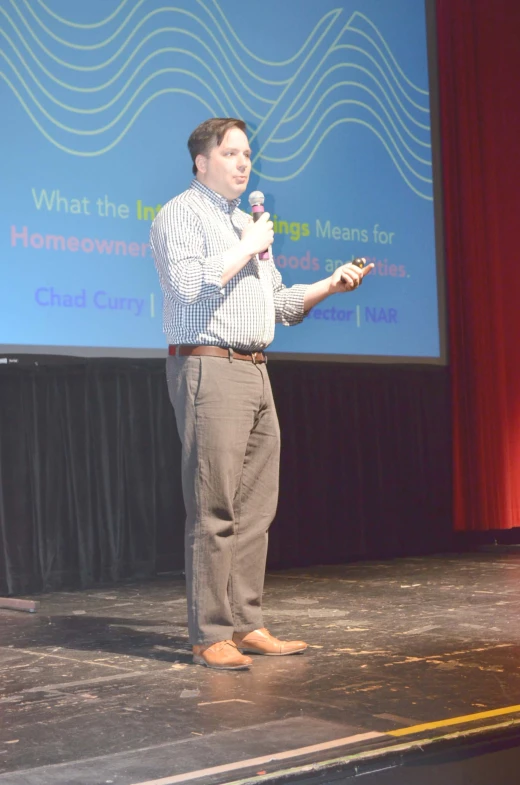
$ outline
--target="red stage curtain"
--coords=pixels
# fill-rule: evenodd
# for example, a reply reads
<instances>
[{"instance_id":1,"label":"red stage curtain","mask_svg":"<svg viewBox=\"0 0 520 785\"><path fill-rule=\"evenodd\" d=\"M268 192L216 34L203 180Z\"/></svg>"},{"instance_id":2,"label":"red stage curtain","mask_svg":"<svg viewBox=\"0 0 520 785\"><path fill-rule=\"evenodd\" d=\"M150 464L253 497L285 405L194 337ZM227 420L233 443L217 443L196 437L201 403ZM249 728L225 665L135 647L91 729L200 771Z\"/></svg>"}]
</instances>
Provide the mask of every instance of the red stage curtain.
<instances>
[{"instance_id":1,"label":"red stage curtain","mask_svg":"<svg viewBox=\"0 0 520 785\"><path fill-rule=\"evenodd\" d=\"M520 525L520 98L520 0L437 0L439 79L450 344L453 385L455 529L460 531L509 529Z\"/></svg>"}]
</instances>

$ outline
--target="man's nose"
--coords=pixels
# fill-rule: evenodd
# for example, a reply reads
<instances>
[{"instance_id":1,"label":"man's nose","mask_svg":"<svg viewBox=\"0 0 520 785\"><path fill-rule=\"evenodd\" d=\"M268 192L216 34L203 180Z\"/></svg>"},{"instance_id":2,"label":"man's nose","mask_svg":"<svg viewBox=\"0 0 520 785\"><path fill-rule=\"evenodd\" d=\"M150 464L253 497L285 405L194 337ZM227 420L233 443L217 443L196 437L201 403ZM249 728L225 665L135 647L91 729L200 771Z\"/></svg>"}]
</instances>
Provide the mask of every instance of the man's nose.
<instances>
[{"instance_id":1,"label":"man's nose","mask_svg":"<svg viewBox=\"0 0 520 785\"><path fill-rule=\"evenodd\" d=\"M245 171L247 168L249 164L249 159L244 157L240 161L239 159L238 167L241 171Z\"/></svg>"}]
</instances>

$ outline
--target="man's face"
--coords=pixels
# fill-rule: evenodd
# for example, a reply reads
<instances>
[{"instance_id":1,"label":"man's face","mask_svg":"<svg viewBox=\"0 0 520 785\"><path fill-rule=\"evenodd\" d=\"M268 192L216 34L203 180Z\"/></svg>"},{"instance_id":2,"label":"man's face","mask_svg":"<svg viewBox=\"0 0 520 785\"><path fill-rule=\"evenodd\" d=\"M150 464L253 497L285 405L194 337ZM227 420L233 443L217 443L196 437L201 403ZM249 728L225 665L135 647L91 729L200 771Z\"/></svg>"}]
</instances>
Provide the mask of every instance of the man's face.
<instances>
[{"instance_id":1,"label":"man's face","mask_svg":"<svg viewBox=\"0 0 520 785\"><path fill-rule=\"evenodd\" d=\"M234 127L227 131L220 146L214 146L208 156L200 155L195 160L198 168L197 178L205 185L229 200L239 197L245 190L247 186L251 169L251 152L246 134L238 128Z\"/></svg>"}]
</instances>

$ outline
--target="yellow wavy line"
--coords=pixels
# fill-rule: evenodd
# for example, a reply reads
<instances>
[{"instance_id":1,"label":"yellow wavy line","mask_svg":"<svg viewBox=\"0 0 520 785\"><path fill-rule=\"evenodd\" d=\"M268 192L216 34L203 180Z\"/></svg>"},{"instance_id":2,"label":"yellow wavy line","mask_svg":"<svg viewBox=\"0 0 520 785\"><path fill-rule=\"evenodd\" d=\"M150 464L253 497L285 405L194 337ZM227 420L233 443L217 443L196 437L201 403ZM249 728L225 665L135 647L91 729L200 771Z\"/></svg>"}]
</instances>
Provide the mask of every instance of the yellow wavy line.
<instances>
[{"instance_id":1,"label":"yellow wavy line","mask_svg":"<svg viewBox=\"0 0 520 785\"><path fill-rule=\"evenodd\" d=\"M389 71L392 75L397 85L407 100L420 111L429 112L429 107L424 107L421 105L414 102L406 92L397 78L395 71L391 67L383 53L372 38L362 31L357 28L351 27L350 30L358 34L368 40L372 44L383 60Z\"/></svg>"},{"instance_id":2,"label":"yellow wavy line","mask_svg":"<svg viewBox=\"0 0 520 785\"><path fill-rule=\"evenodd\" d=\"M177 68L167 68L158 70L148 77L139 87L116 117L107 125L99 129L87 131L72 128L61 123L51 116L40 103L21 76L15 69L11 61L4 53L0 52L15 72L33 101L48 120L61 129L77 135L97 135L113 127L122 117L139 94L152 79L165 73L180 73L194 78L207 88L225 115L227 110L213 90L196 74L185 69ZM370 94L377 102L385 113L395 132L407 151L420 162L428 165L432 162L423 159L416 155L406 143L400 134L385 106L371 90L360 83L346 81L338 83L331 87L323 94L304 124L296 133L289 137L281 139L273 139L272 143L285 143L293 140L303 132L329 93L337 87L350 86L361 88ZM82 113L93 113L100 110L86 110ZM274 161L278 159L266 158L266 160ZM343 102L337 102L334 107L339 105ZM325 114L331 111L330 107Z\"/></svg>"},{"instance_id":3,"label":"yellow wavy line","mask_svg":"<svg viewBox=\"0 0 520 785\"><path fill-rule=\"evenodd\" d=\"M198 61L203 67L207 69L218 85L232 110L237 115L237 111L235 106L222 85L214 74L210 67L200 58L187 50L168 47L163 50L158 50L147 57L138 67L127 82L111 101L104 105L93 109L82 109L70 106L61 102L52 95L39 81L27 66L20 54L19 56L29 72L32 78L47 98L56 105L65 110L78 114L97 114L111 107L123 94L131 82L148 61L158 54L166 52L175 52L188 55ZM37 104L38 102L20 73L6 54L0 50L0 55L7 61L18 78L22 83L32 99ZM164 71L170 70L169 68L156 71L150 75L149 79ZM139 92L140 88L130 97L133 98Z\"/></svg>"},{"instance_id":4,"label":"yellow wavy line","mask_svg":"<svg viewBox=\"0 0 520 785\"><path fill-rule=\"evenodd\" d=\"M7 76L2 72L0 72L0 77L3 78L16 96L34 124L45 138L56 147L64 152L81 157L97 157L113 149L124 137L128 132L138 117L150 102L161 95L172 93L178 93L190 96L205 106L212 116L216 116L214 109L205 101L197 95L189 91L178 88L167 88L157 92L154 96L146 100L135 115L115 140L110 144L103 148L96 151L85 152L66 147L62 145L49 135L35 117L23 99Z\"/></svg>"},{"instance_id":5,"label":"yellow wavy line","mask_svg":"<svg viewBox=\"0 0 520 785\"><path fill-rule=\"evenodd\" d=\"M349 18L346 24L336 38L333 45L321 60L296 97L291 103L288 109L283 115L281 119L271 131L266 139L253 159L253 163L257 160L278 130L281 124L285 121L287 116L291 111L318 72L330 53L339 49L349 47L343 47L337 44L342 36L349 27L357 12L354 12ZM273 112L275 107L269 111L265 120L261 122L255 133L256 135L264 125ZM277 102L277 107L294 80L295 76L290 84L285 88ZM415 124L428 130L430 129L424 126L413 119L403 107L404 112Z\"/></svg>"},{"instance_id":6,"label":"yellow wavy line","mask_svg":"<svg viewBox=\"0 0 520 785\"><path fill-rule=\"evenodd\" d=\"M328 33L332 28L342 12L338 10L329 24L305 59L302 62L280 95L275 103L250 137L250 142L252 142L269 119L274 110L278 107L283 100L287 92L317 49ZM323 57L321 63L327 57L328 53ZM271 134L275 133L280 122ZM334 40L338 41L341 34ZM269 142L269 137L263 146ZM258 152L254 159L260 154Z\"/></svg>"},{"instance_id":7,"label":"yellow wavy line","mask_svg":"<svg viewBox=\"0 0 520 785\"><path fill-rule=\"evenodd\" d=\"M332 45L322 57L320 61L290 104L283 114L281 118L271 130L253 159L253 164L258 158L277 132L279 127L283 124L286 118L307 88L311 83L313 78L317 74L329 55L335 48L344 33L348 28L352 19L355 17L353 13L335 38ZM268 120L276 107L280 104L289 88L293 83L305 63L305 61L300 67L289 84L284 90L278 99L277 104L268 113L265 119L260 124L253 135L253 138L260 130ZM323 35L324 36L332 27L332 23ZM339 14L335 17L334 22L338 20Z\"/></svg>"},{"instance_id":8,"label":"yellow wavy line","mask_svg":"<svg viewBox=\"0 0 520 785\"><path fill-rule=\"evenodd\" d=\"M47 13L49 15L61 23L70 27L84 29L92 29L100 27L112 20L126 4L129 0L122 0L121 4L117 7L111 15L96 23L84 24L75 23L61 17L50 9L40 0L35 0Z\"/></svg>"},{"instance_id":9,"label":"yellow wavy line","mask_svg":"<svg viewBox=\"0 0 520 785\"><path fill-rule=\"evenodd\" d=\"M349 81L339 82L332 86L323 94L303 125L291 136L283 138L272 139L271 144L280 144L292 141L303 132L320 107L323 102L332 91L338 87L356 87L368 92L373 99L378 103L382 110L386 115L395 132L402 144L411 156L420 162L431 166L431 159L426 160L419 157L408 145L400 133L393 119L383 103L374 92L361 83ZM423 143L427 148L431 148L431 145Z\"/></svg>"},{"instance_id":10,"label":"yellow wavy line","mask_svg":"<svg viewBox=\"0 0 520 785\"><path fill-rule=\"evenodd\" d=\"M428 95L429 91L418 87L409 79L401 68L386 41L375 24L367 17L363 13L356 11L354 15L361 18L371 26L377 34L386 48L396 68L409 85L418 92L424 95Z\"/></svg>"},{"instance_id":11,"label":"yellow wavy line","mask_svg":"<svg viewBox=\"0 0 520 785\"><path fill-rule=\"evenodd\" d=\"M96 92L107 87L116 81L126 68L130 62L137 54L140 49L147 43L149 39L156 35L158 31L154 31L145 38L132 53L127 61L117 73L103 85L93 88L79 88L64 82L58 79L42 65L22 38L22 42L26 47L41 69L52 81L74 92L85 93L89 93ZM218 66L224 74L231 88L239 100L247 110L253 117L260 118L261 116L250 107L242 97L216 56L211 51L204 42L199 41L215 60ZM0 35L3 35L23 62L25 62L19 53L16 47L7 34L0 27ZM196 38L192 33L175 28L171 28L170 31L184 33L191 37ZM30 69L26 66L29 72L32 76Z\"/></svg>"},{"instance_id":12,"label":"yellow wavy line","mask_svg":"<svg viewBox=\"0 0 520 785\"><path fill-rule=\"evenodd\" d=\"M66 66L79 70L95 70L100 68L112 61L124 48L126 45L136 33L140 26L144 24L152 16L165 10L181 13L183 13L190 17L199 23L213 39L214 41L216 40L214 36L208 27L197 17L193 14L182 9L174 8L169 8L157 9L152 12L142 19L139 24L133 32L127 39L125 43L121 46L117 53L109 60L105 63L101 65L89 67L81 67L75 66L59 59L53 56L51 52L43 46L43 45L39 40L34 34L28 25L25 19L18 9L15 6L15 9L20 16L23 22L26 26L30 33L45 51L58 62ZM78 47L79 48L86 49L95 48L105 44L109 41L113 39L115 36L122 28L133 14L145 0L139 0L139 3L134 8L125 22L120 27L113 36L100 44L92 46L88 46ZM242 80L239 80L242 85L248 92L259 100L272 104L273 102L268 99L265 99L255 93L248 88ZM383 73L379 65L371 55L362 49L350 46L351 47L347 46L343 48L352 48L357 50L369 57L379 70ZM49 29L43 26L55 39L63 43L67 43L53 34ZM7 17L20 37L22 37L18 29L14 24L8 15L6 14ZM287 82L275 82L266 80L262 80L266 83L275 84L284 84ZM412 104L422 111L428 111L421 107L416 104L408 98ZM378 50L386 65L390 68L386 59L379 49ZM34 17L39 21L40 21L33 11L29 8ZM401 105L403 109L413 122L415 122L412 118ZM368 38L362 31L356 31ZM206 8L202 2L198 0L202 7ZM383 74L389 85L391 87L387 77ZM397 83L399 84L394 74L392 74ZM23 0L26 6L27 6L27 0ZM376 48L378 46L373 42L372 42ZM254 73L246 69L250 74ZM398 99L394 91L394 95L398 101ZM202 43L196 36L194 37ZM245 103L244 101L244 105L249 109ZM234 71L235 76L237 76L236 72ZM258 117L260 115L254 115ZM214 20L214 17L211 18ZM229 59L227 62L229 63ZM222 53L222 47L221 50Z\"/></svg>"},{"instance_id":13,"label":"yellow wavy line","mask_svg":"<svg viewBox=\"0 0 520 785\"><path fill-rule=\"evenodd\" d=\"M377 68L383 76L387 84L397 103L400 107L405 115L409 118L412 123L417 126L426 130L430 130L430 126L422 124L411 115L406 109L399 98L383 70L374 58L373 58L364 50L356 46L348 44L343 44L336 47L336 50L349 49L365 54L372 60Z\"/></svg>"},{"instance_id":14,"label":"yellow wavy line","mask_svg":"<svg viewBox=\"0 0 520 785\"><path fill-rule=\"evenodd\" d=\"M249 50L243 43L232 27L216 1L217 0L211 0L221 15L238 45L255 61L264 65L280 67L291 64L297 60L311 41L314 34L326 19L338 9L335 9L321 18L298 52L288 59L283 61L270 61L262 59ZM215 19L208 9L201 0L196 0L206 11L211 18Z\"/></svg>"},{"instance_id":15,"label":"yellow wavy line","mask_svg":"<svg viewBox=\"0 0 520 785\"><path fill-rule=\"evenodd\" d=\"M206 84L204 80L192 72L183 69L173 68L167 68L159 71L148 77L140 86L120 112L113 120L101 128L92 130L88 130L76 129L65 125L51 116L47 111L35 97L27 87L25 83L21 80L31 98L43 115L54 125L62 130L75 135L84 136L93 136L101 134L113 127L123 116L139 94L151 80L162 73L175 72L192 77L199 82L208 90L217 103L222 113L227 116L227 110L213 90ZM155 93L150 97L152 98L159 93Z\"/></svg>"},{"instance_id":16,"label":"yellow wavy line","mask_svg":"<svg viewBox=\"0 0 520 785\"><path fill-rule=\"evenodd\" d=\"M329 107L325 113L320 118L302 146L295 152L283 158L272 158L262 154L262 159L273 163L284 163L297 158L310 143L316 132L329 113L339 106L346 105L351 105L358 106L369 111L381 124L395 148L397 153L402 160L407 169L416 177L424 182L431 183L432 179L419 174L407 161L387 128L375 110L363 102L353 99L342 99ZM419 160L431 168L431 162L420 159Z\"/></svg>"},{"instance_id":17,"label":"yellow wavy line","mask_svg":"<svg viewBox=\"0 0 520 785\"><path fill-rule=\"evenodd\" d=\"M45 130L34 116L25 102L6 75L0 71L0 75L6 82L16 96L34 124L46 139L63 152L81 157L96 157L105 153L114 148L126 134L137 118L150 102L161 95L171 93L178 93L188 95L203 104L213 117L217 115L214 111L203 99L189 91L176 88L168 88L157 93L143 104L139 111L113 142L100 150L88 152L73 150L62 145L52 138ZM306 168L324 139L336 126L347 122L351 122L363 125L368 128L379 138L406 184L419 196L431 202L434 198L423 194L412 185L400 167L388 146L377 130L364 121L354 118L346 118L337 121L326 130L302 166L290 175L281 177L272 176L253 168L254 173L261 176L265 180L276 182L288 181L295 178Z\"/></svg>"},{"instance_id":18,"label":"yellow wavy line","mask_svg":"<svg viewBox=\"0 0 520 785\"><path fill-rule=\"evenodd\" d=\"M321 19L306 40L298 52L288 59L283 61L268 61L258 57L247 49L237 35L219 6L216 0L212 0L238 44L249 56L257 62L270 66L281 67L293 63L304 52L312 37L328 14ZM72 22L58 15L47 7L41 0L35 1L52 17L63 24L76 29L91 29L100 27L112 20L129 0L124 0L109 17L96 23L89 24L77 23ZM215 18L207 6L200 0L196 0L214 21ZM125 25L133 14L133 10L125 21ZM119 31L123 26L122 24Z\"/></svg>"},{"instance_id":19,"label":"yellow wavy line","mask_svg":"<svg viewBox=\"0 0 520 785\"><path fill-rule=\"evenodd\" d=\"M58 37L50 28L46 26L31 7L27 0L22 0L35 20L46 33L65 46L78 49L94 49L103 47L112 41L123 29L145 0L141 0L137 3L117 30L108 38L101 42L92 45L82 46ZM290 64L296 60L305 50L314 35L328 14L319 21L297 53L285 61L268 61L258 57L249 51L244 45L215 1L213 0L225 23L235 40L244 51L254 60L268 66L279 67ZM214 23L216 28L225 40L225 35L218 21L209 8L200 0L195 0L204 10ZM100 27L102 22L95 25L88 25L74 24L73 27L82 28ZM240 59L233 47L229 47L238 62L244 67L244 63Z\"/></svg>"},{"instance_id":20,"label":"yellow wavy line","mask_svg":"<svg viewBox=\"0 0 520 785\"><path fill-rule=\"evenodd\" d=\"M268 61L256 56L245 47L219 6L216 0L212 0L236 42L251 57L262 64L278 67L292 63L298 58L322 23L332 12L322 17L298 52L290 58L284 61ZM140 0L117 30L106 40L97 44L86 46L71 43L56 36L39 18L26 0L23 1L30 13L47 33L61 43L72 48L87 49L95 49L106 45L120 33L145 0ZM354 15L366 21L374 30L381 40L392 60L395 67L408 84L415 90L427 96L429 91L421 89L410 80L399 65L388 44L376 25L367 17L357 10ZM100 22L91 24L84 24L74 23L59 16L50 10L41 0L36 0L39 4L48 14L62 23L75 28L86 29L96 28L105 24L116 16L125 5L127 0L123 1L110 16ZM350 30L366 38L378 52L391 72L397 84L407 99L420 110L425 112L430 111L414 103L401 85L381 49L375 41L363 31L350 25ZM216 25L217 29L221 32L220 26L208 7L200 0L196 0ZM239 63L245 68L244 64L233 51ZM248 71L252 75L257 77L256 73ZM162 10L173 10L171 9L158 9ZM12 5L15 1L11 0Z\"/></svg>"},{"instance_id":21,"label":"yellow wavy line","mask_svg":"<svg viewBox=\"0 0 520 785\"><path fill-rule=\"evenodd\" d=\"M120 10L127 4L128 0L123 0L117 8L106 18L96 23L86 24L75 23L60 16L47 7L42 0L35 0L47 13L47 14L63 24L76 29L93 29L103 26L116 17ZM424 90L416 86L406 75L402 70L399 65L386 41L375 24L370 19L360 12L356 11L354 15L364 19L375 31L382 41L399 72L410 86L418 92L428 96L428 90ZM268 65L276 65L281 66L289 64L299 57L304 47L290 59L274 63L263 60L247 50L236 35L224 14L222 12L216 0L212 1L230 29L240 46L253 58L258 62ZM201 0L197 0L204 9L205 7ZM208 15L211 15L207 9ZM308 38L304 46L307 44Z\"/></svg>"},{"instance_id":22,"label":"yellow wavy line","mask_svg":"<svg viewBox=\"0 0 520 785\"><path fill-rule=\"evenodd\" d=\"M114 40L121 31L127 24L145 0L141 0L135 5L122 23L113 34L103 41L92 45L84 45L76 44L61 38L54 33L49 27L47 27L29 4L27 0L21 0L33 18L44 31L57 42L67 47L80 50L87 50L98 49L109 44L113 40ZM10 1L17 11L13 0ZM83 25L75 25L76 27L83 28ZM97 27L102 26L98 22ZM90 28L90 24L84 27Z\"/></svg>"},{"instance_id":23,"label":"yellow wavy line","mask_svg":"<svg viewBox=\"0 0 520 785\"><path fill-rule=\"evenodd\" d=\"M316 94L327 77L335 71L341 68L352 68L361 71L369 76L381 90L387 100L397 119L400 124L406 132L418 145L430 147L430 144L423 142L416 137L414 135L404 122L396 108L385 91L382 85L374 75L368 69L354 63L349 63L345 62L334 65L324 73L308 96L305 102L298 111L284 120L283 125L287 124L295 119L305 110ZM426 126L425 130L430 131L430 126Z\"/></svg>"},{"instance_id":24,"label":"yellow wavy line","mask_svg":"<svg viewBox=\"0 0 520 785\"><path fill-rule=\"evenodd\" d=\"M298 176L306 167L311 161L322 142L331 131L338 125L345 123L353 123L363 125L373 132L380 140L384 146L402 178L412 191L425 200L433 201L433 197L422 193L410 182L396 160L384 139L375 128L373 128L370 124L356 118L345 118L335 122L333 125L329 126L315 146L306 160L296 171L289 175L285 176L277 176L269 175L264 172L253 168L254 173L260 176L263 180L267 180L275 182L283 182L291 180Z\"/></svg>"},{"instance_id":25,"label":"yellow wavy line","mask_svg":"<svg viewBox=\"0 0 520 785\"><path fill-rule=\"evenodd\" d=\"M250 90L235 70L224 49L210 28L196 15L184 9L173 7L167 7L155 9L141 19L133 29L131 33L116 52L104 62L93 66L79 66L59 58L43 44L33 31L24 16L17 7L13 6L30 35L38 45L50 58L63 67L82 72L90 72L103 69L112 63L129 44L143 25L155 15L165 12L179 13L186 16L198 23L205 31L218 49L237 80L250 94L262 101L269 102ZM287 80L280 81L264 79L242 64L243 69L251 76L264 84L275 86L281 86L286 84ZM22 39L20 32L5 10L0 9ZM162 28L157 32L165 32L172 28ZM195 40L200 40L194 35Z\"/></svg>"}]
</instances>

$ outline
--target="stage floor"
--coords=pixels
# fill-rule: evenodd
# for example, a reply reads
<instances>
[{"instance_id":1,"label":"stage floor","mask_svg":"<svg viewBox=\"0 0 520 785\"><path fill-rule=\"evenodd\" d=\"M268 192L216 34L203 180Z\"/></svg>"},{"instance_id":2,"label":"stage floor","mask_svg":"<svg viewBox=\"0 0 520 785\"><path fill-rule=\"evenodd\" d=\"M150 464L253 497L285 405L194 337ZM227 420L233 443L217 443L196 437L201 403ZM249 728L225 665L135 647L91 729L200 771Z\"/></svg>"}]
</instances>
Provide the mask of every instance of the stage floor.
<instances>
[{"instance_id":1,"label":"stage floor","mask_svg":"<svg viewBox=\"0 0 520 785\"><path fill-rule=\"evenodd\" d=\"M2 727L0 784L17 785L160 785L273 781L274 771L290 779L312 772L321 774L368 765L372 761L466 738L512 733L520 722L520 554L480 553L323 567L267 574L264 606L267 627L277 636L303 638L311 646L304 654L288 657L255 657L251 671L219 672L192 665L186 637L184 582L177 576L162 576L153 581L78 592L58 592L41 595L37 614L0 610L0 658Z\"/></svg>"}]
</instances>

